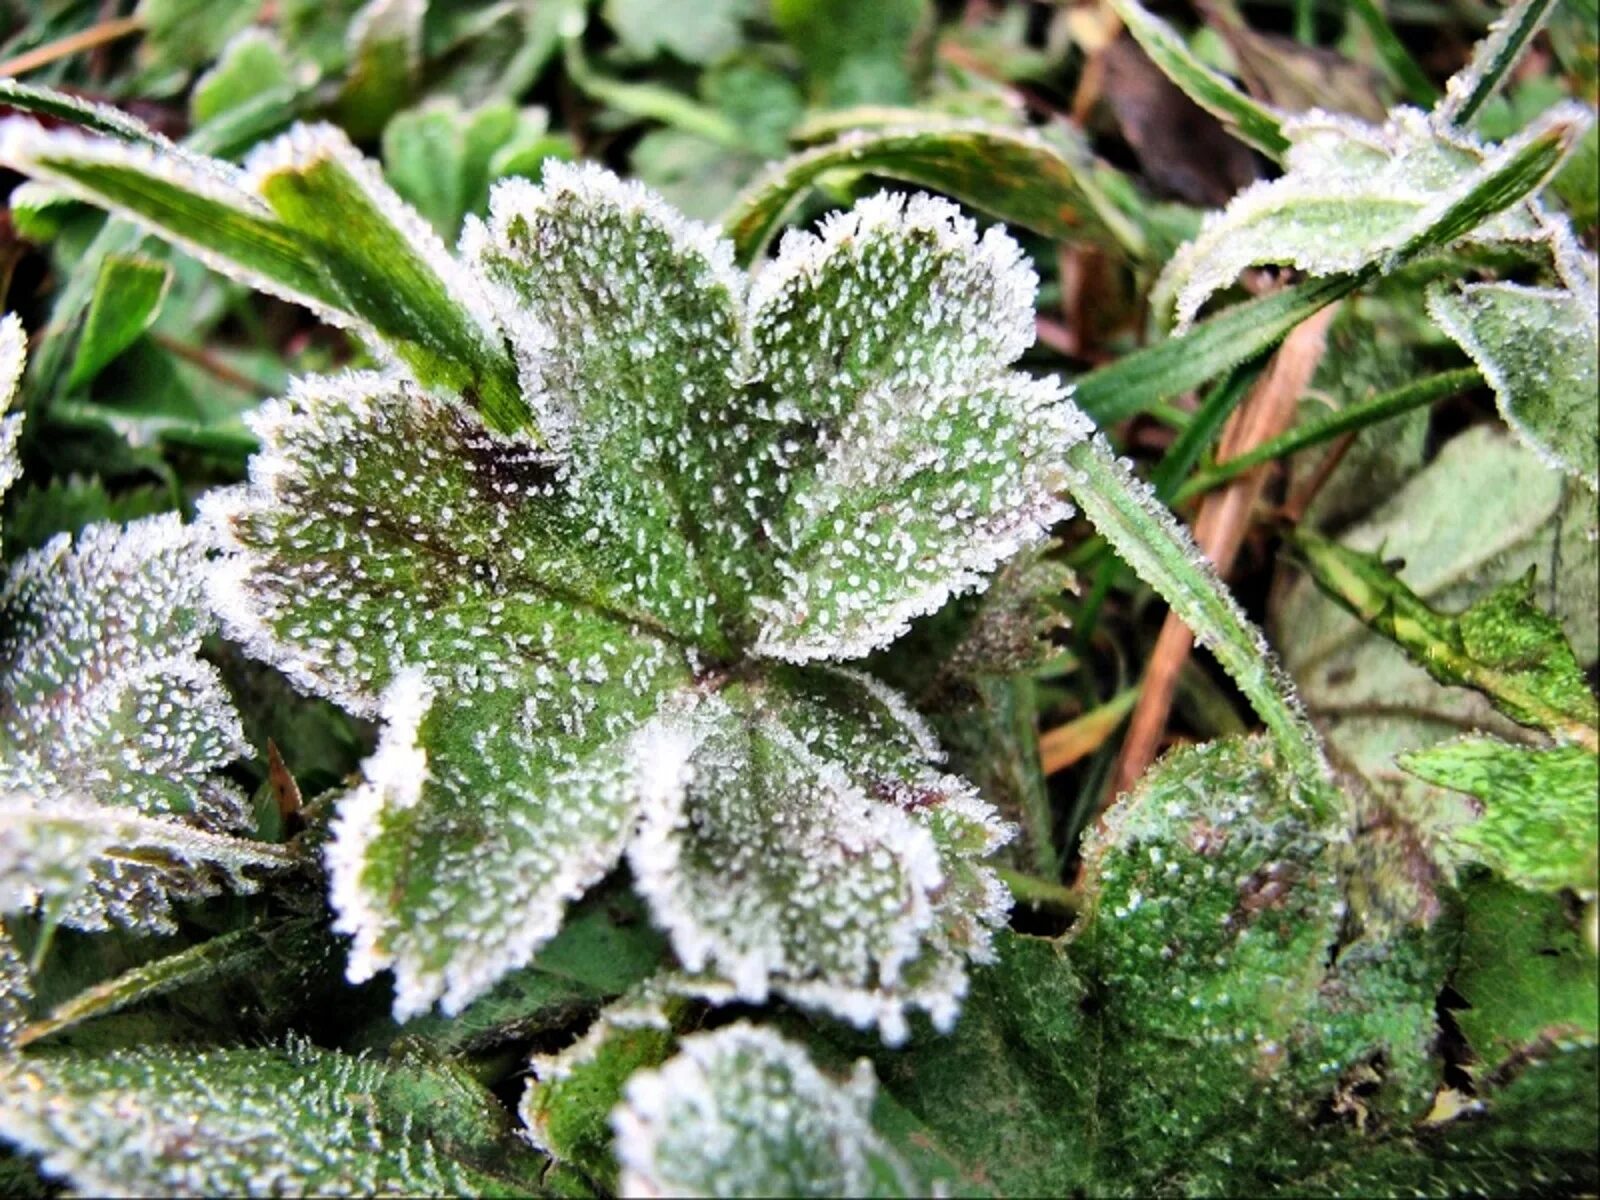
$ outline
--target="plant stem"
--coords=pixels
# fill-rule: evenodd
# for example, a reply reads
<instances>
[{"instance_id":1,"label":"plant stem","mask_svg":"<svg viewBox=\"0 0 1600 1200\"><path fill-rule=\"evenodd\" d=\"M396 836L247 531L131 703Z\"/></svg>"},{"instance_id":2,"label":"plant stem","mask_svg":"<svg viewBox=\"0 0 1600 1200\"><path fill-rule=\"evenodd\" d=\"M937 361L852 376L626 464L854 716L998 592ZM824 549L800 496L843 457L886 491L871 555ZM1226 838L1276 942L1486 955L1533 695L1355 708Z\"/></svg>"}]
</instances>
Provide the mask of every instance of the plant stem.
<instances>
[{"instance_id":1,"label":"plant stem","mask_svg":"<svg viewBox=\"0 0 1600 1200\"><path fill-rule=\"evenodd\" d=\"M1076 891L1064 885L1002 867L995 867L995 872L1011 893L1017 903L1054 910L1075 916L1079 910L1079 897Z\"/></svg>"}]
</instances>

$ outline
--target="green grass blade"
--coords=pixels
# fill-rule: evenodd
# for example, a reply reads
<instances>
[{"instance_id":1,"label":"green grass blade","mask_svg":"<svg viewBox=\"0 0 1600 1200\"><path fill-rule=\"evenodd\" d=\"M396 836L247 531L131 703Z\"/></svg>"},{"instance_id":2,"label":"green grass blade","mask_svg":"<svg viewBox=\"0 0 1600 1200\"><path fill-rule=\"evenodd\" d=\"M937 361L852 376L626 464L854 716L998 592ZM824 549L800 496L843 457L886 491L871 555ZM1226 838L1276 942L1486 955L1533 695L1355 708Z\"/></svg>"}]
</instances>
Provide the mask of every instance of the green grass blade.
<instances>
[{"instance_id":1,"label":"green grass blade","mask_svg":"<svg viewBox=\"0 0 1600 1200\"><path fill-rule=\"evenodd\" d=\"M1177 490L1172 502L1178 504L1211 490L1258 466L1431 404L1482 383L1482 375L1474 368L1468 367L1442 373L1362 401L1303 423L1285 433L1242 454L1200 470Z\"/></svg>"},{"instance_id":2,"label":"green grass blade","mask_svg":"<svg viewBox=\"0 0 1600 1200\"><path fill-rule=\"evenodd\" d=\"M1349 0L1350 11L1363 24L1372 40L1375 51L1389 76L1402 90L1410 102L1424 108L1430 108L1438 101L1439 93L1415 59L1396 35L1375 0Z\"/></svg>"},{"instance_id":3,"label":"green grass blade","mask_svg":"<svg viewBox=\"0 0 1600 1200\"><path fill-rule=\"evenodd\" d=\"M1228 672L1271 733L1286 768L1307 784L1325 781L1329 772L1318 738L1294 696L1292 685L1277 665L1271 651L1173 516L1115 455L1102 436L1076 443L1066 454L1071 474L1069 489L1088 518L1128 564L1166 599L1171 607Z\"/></svg>"},{"instance_id":4,"label":"green grass blade","mask_svg":"<svg viewBox=\"0 0 1600 1200\"><path fill-rule=\"evenodd\" d=\"M1457 126L1466 126L1501 86L1533 37L1543 25L1554 6L1554 0L1521 0L1491 26L1488 35L1477 47L1469 64L1447 82L1445 99L1438 111L1440 117Z\"/></svg>"}]
</instances>

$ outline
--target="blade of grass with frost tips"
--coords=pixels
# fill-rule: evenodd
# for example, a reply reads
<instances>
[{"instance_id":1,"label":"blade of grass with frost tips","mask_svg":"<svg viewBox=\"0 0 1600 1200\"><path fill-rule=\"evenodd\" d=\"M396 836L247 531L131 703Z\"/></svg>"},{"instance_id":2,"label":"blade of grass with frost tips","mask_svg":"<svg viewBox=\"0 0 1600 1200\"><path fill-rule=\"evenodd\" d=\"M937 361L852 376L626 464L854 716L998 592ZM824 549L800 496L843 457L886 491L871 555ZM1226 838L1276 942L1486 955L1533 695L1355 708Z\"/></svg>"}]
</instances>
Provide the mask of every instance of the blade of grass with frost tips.
<instances>
[{"instance_id":1,"label":"blade of grass with frost tips","mask_svg":"<svg viewBox=\"0 0 1600 1200\"><path fill-rule=\"evenodd\" d=\"M1450 244L1492 216L1530 195L1557 170L1587 126L1578 109L1555 112L1540 129L1482 178L1478 184L1385 259L1369 263L1359 271L1313 279L1230 308L1197 324L1187 333L1126 356L1077 380L1076 402L1101 426L1145 411L1164 400L1197 387L1209 379L1275 345L1289 330L1319 309L1377 279ZM1455 274L1456 265L1443 259L1437 265L1439 275Z\"/></svg>"},{"instance_id":2,"label":"blade of grass with frost tips","mask_svg":"<svg viewBox=\"0 0 1600 1200\"><path fill-rule=\"evenodd\" d=\"M251 158L248 179L284 228L308 245L348 311L361 316L416 373L420 383L448 387L467 397L493 427L508 433L530 423L515 370L480 285L457 263L433 229L389 188L375 168L332 126L300 126Z\"/></svg>"},{"instance_id":3,"label":"blade of grass with frost tips","mask_svg":"<svg viewBox=\"0 0 1600 1200\"><path fill-rule=\"evenodd\" d=\"M49 88L26 84L9 78L0 80L0 103L18 110L51 118L123 141L154 146L169 146L170 142L140 121L109 105L95 104Z\"/></svg>"},{"instance_id":4,"label":"blade of grass with frost tips","mask_svg":"<svg viewBox=\"0 0 1600 1200\"><path fill-rule=\"evenodd\" d=\"M57 184L80 199L129 218L227 274L336 319L341 315L339 298L301 237L282 226L264 204L244 190L234 167L188 154L173 146L130 145L69 130L47 131L27 120L0 124L0 161L25 174Z\"/></svg>"},{"instance_id":5,"label":"blade of grass with frost tips","mask_svg":"<svg viewBox=\"0 0 1600 1200\"><path fill-rule=\"evenodd\" d=\"M326 321L386 343L427 384L455 389L503 432L528 424L514 364L488 310L487 299L423 220L394 195L372 166L333 127L300 127L257 150L245 171L170 145L130 144L69 130L47 131L24 118L0 125L0 162L61 186L75 196L132 220L226 275L310 308Z\"/></svg>"},{"instance_id":6,"label":"blade of grass with frost tips","mask_svg":"<svg viewBox=\"0 0 1600 1200\"><path fill-rule=\"evenodd\" d=\"M1200 323L1182 337L1170 338L1117 360L1078 379L1074 396L1081 408L1100 426L1143 412L1162 401L1189 390L1271 348L1304 319L1365 283L1366 276L1342 275L1307 282L1235 306Z\"/></svg>"},{"instance_id":7,"label":"blade of grass with frost tips","mask_svg":"<svg viewBox=\"0 0 1600 1200\"><path fill-rule=\"evenodd\" d=\"M1482 376L1477 369L1469 367L1441 373L1359 402L1306 422L1247 452L1200 470L1177 490L1171 501L1177 504L1210 490L1260 465L1431 404L1482 383Z\"/></svg>"},{"instance_id":8,"label":"blade of grass with frost tips","mask_svg":"<svg viewBox=\"0 0 1600 1200\"><path fill-rule=\"evenodd\" d=\"M1188 48L1176 31L1132 0L1111 0L1111 5L1147 55L1165 75L1202 108L1219 118L1235 136L1278 162L1284 158L1290 143L1282 132L1280 115L1241 92L1238 88L1200 61Z\"/></svg>"},{"instance_id":9,"label":"blade of grass with frost tips","mask_svg":"<svg viewBox=\"0 0 1600 1200\"><path fill-rule=\"evenodd\" d=\"M1330 774L1319 740L1294 696L1292 685L1280 669L1259 632L1254 629L1193 542L1169 512L1115 455L1103 436L1073 444L1066 456L1071 475L1068 489L1087 517L1140 577L1156 589L1232 677L1271 733L1284 763L1324 810L1321 816L1331 816L1321 788Z\"/></svg>"},{"instance_id":10,"label":"blade of grass with frost tips","mask_svg":"<svg viewBox=\"0 0 1600 1200\"><path fill-rule=\"evenodd\" d=\"M1501 86L1533 37L1543 25L1554 6L1554 0L1521 0L1492 24L1487 36L1477 47L1469 64L1447 82L1445 98L1436 114L1451 125L1466 126Z\"/></svg>"},{"instance_id":11,"label":"blade of grass with frost tips","mask_svg":"<svg viewBox=\"0 0 1600 1200\"><path fill-rule=\"evenodd\" d=\"M1087 155L1079 162L1037 135L974 122L932 125L924 121L914 127L898 126L846 134L837 140L789 158L745 191L735 202L723 222L743 264L759 256L803 190L829 172L841 169L863 171L933 188L1007 222L1062 241L1117 245L1134 258L1144 257L1148 248L1143 233L1112 205L1090 178L1094 168Z\"/></svg>"},{"instance_id":12,"label":"blade of grass with frost tips","mask_svg":"<svg viewBox=\"0 0 1600 1200\"><path fill-rule=\"evenodd\" d=\"M328 940L313 918L294 917L272 926L264 923L225 933L179 952L133 968L78 993L54 1007L47 1016L29 1024L18 1033L14 1044L19 1048L81 1024L184 987L201 985L220 976L240 976L256 970L271 971L289 960L302 959L309 964L325 953Z\"/></svg>"}]
</instances>

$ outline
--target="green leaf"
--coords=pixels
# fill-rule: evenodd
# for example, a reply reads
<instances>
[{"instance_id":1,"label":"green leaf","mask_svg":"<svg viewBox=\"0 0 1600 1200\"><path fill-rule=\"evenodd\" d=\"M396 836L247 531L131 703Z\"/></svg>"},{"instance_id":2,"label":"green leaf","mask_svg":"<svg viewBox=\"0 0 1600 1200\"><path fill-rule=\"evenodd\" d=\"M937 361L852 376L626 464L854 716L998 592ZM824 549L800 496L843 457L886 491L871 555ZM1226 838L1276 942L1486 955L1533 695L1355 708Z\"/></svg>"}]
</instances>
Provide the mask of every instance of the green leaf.
<instances>
[{"instance_id":1,"label":"green leaf","mask_svg":"<svg viewBox=\"0 0 1600 1200\"><path fill-rule=\"evenodd\" d=\"M171 909L173 900L191 900L217 894L225 885L238 892L253 892L258 884L248 869L282 869L295 861L283 848L216 834L177 820L143 816L126 808L67 798L44 798L17 791L0 792L0 913L40 907L48 920L94 932L116 926L170 933L177 928Z\"/></svg>"},{"instance_id":2,"label":"green leaf","mask_svg":"<svg viewBox=\"0 0 1600 1200\"><path fill-rule=\"evenodd\" d=\"M347 310L367 320L424 385L453 389L483 411L490 425L501 430L516 428L526 421L526 410L504 350L498 327L477 280L461 268L427 224L388 187L374 164L359 155L342 133L329 126L301 127L252 154L248 182L331 281Z\"/></svg>"},{"instance_id":3,"label":"green leaf","mask_svg":"<svg viewBox=\"0 0 1600 1200\"><path fill-rule=\"evenodd\" d=\"M553 154L560 141L546 135L547 117L541 109L519 109L502 100L465 111L453 98L443 98L397 114L384 126L382 142L385 175L397 192L426 218L443 239L455 240L466 214L485 211L492 179L508 172L496 168L507 158L542 149Z\"/></svg>"},{"instance_id":4,"label":"green leaf","mask_svg":"<svg viewBox=\"0 0 1600 1200\"><path fill-rule=\"evenodd\" d=\"M0 1135L39 1159L44 1172L83 1192L161 1195L346 1194L525 1195L529 1180L497 1179L440 1129L428 1106L447 1112L454 1106L487 1142L494 1127L493 1100L442 1068L379 1066L294 1042L286 1048L195 1051L153 1048L91 1056L70 1052L38 1053L0 1065Z\"/></svg>"},{"instance_id":5,"label":"green leaf","mask_svg":"<svg viewBox=\"0 0 1600 1200\"><path fill-rule=\"evenodd\" d=\"M1452 1012L1473 1056L1472 1072L1480 1082L1490 1080L1541 1043L1595 1044L1600 1037L1600 974L1593 949L1584 945L1565 906L1558 897L1538 894L1501 879L1470 880L1463 889L1463 925L1457 963L1449 981L1464 1003Z\"/></svg>"},{"instance_id":6,"label":"green leaf","mask_svg":"<svg viewBox=\"0 0 1600 1200\"><path fill-rule=\"evenodd\" d=\"M808 187L836 171L866 172L937 189L1002 220L1062 241L1120 245L1139 258L1145 253L1143 234L1110 203L1095 178L1098 167L1084 148L1045 139L1040 135L977 122L937 122L921 116L915 124L853 133L779 162L741 194L723 220L741 262L755 261Z\"/></svg>"},{"instance_id":7,"label":"green leaf","mask_svg":"<svg viewBox=\"0 0 1600 1200\"><path fill-rule=\"evenodd\" d=\"M496 985L453 1017L429 1014L409 1020L402 1029L387 1018L363 1031L356 1044L365 1047L393 1046L403 1037L405 1045L426 1044L442 1055L478 1054L553 1029L569 1028L575 1019L590 1013L655 973L665 958L666 942L651 924L641 903L624 889L603 885L574 906L556 937L541 948L531 965L506 975Z\"/></svg>"},{"instance_id":8,"label":"green leaf","mask_svg":"<svg viewBox=\"0 0 1600 1200\"><path fill-rule=\"evenodd\" d=\"M1593 752L1600 743L1600 710L1559 622L1535 604L1533 571L1495 590L1457 615L1433 610L1386 566L1382 557L1301 532L1294 539L1314 579L1323 590L1370 627L1390 638L1441 684L1474 687L1513 720L1563 736Z\"/></svg>"},{"instance_id":9,"label":"green leaf","mask_svg":"<svg viewBox=\"0 0 1600 1200\"><path fill-rule=\"evenodd\" d=\"M1053 378L1033 379L1010 367L1034 338L1034 273L1014 242L997 229L980 236L950 205L924 195L902 201L880 194L827 223L819 234L792 233L753 286L750 330L762 376L755 388L758 406L788 418L760 431L756 448L781 468L770 490L782 506L761 504L777 552L776 579L759 577L752 612L760 621L756 653L795 661L859 656L901 634L912 618L935 610L951 595L974 589L993 568L1036 542L1064 514L1061 452L1089 429ZM838 323L816 320L813 313L839 310ZM878 278L897 280L890 288L872 288Z\"/></svg>"},{"instance_id":10,"label":"green leaf","mask_svg":"<svg viewBox=\"0 0 1600 1200\"><path fill-rule=\"evenodd\" d=\"M741 1022L714 1032L684 1038L677 1055L659 1070L640 1072L629 1081L625 1101L613 1118L622 1170L622 1194L737 1196L909 1196L922 1190L906 1162L871 1126L875 1087L872 1071L863 1061L845 1083L837 1082L818 1071L802 1048L762 1028Z\"/></svg>"},{"instance_id":11,"label":"green leaf","mask_svg":"<svg viewBox=\"0 0 1600 1200\"><path fill-rule=\"evenodd\" d=\"M987 959L992 927L1002 922L1009 898L990 872L977 864L1009 836L968 785L928 766L935 752L930 733L898 698L864 676L809 671L773 673L763 688L728 687L678 720L666 715L650 732L652 771L664 782L678 774L680 786L645 798L638 835L628 850L635 883L670 936L678 959L689 973L712 972L705 989L711 998L763 1002L771 989L800 1004L830 1012L863 1027L876 1025L890 1045L905 1039L909 1009L925 1009L940 1029L953 1023L965 983L962 961ZM769 840L773 828L785 830L781 843Z\"/></svg>"},{"instance_id":12,"label":"green leaf","mask_svg":"<svg viewBox=\"0 0 1600 1200\"><path fill-rule=\"evenodd\" d=\"M370 0L353 16L345 36L350 55L342 87L333 107L338 123L355 139L367 139L377 136L390 116L400 109L411 95L422 66L423 29L427 0Z\"/></svg>"},{"instance_id":13,"label":"green leaf","mask_svg":"<svg viewBox=\"0 0 1600 1200\"><path fill-rule=\"evenodd\" d=\"M141 54L153 67L163 70L196 68L215 58L229 40L251 22L260 6L257 0L233 0L227 3L216 3L211 0L140 0L137 12L144 30Z\"/></svg>"},{"instance_id":14,"label":"green leaf","mask_svg":"<svg viewBox=\"0 0 1600 1200\"><path fill-rule=\"evenodd\" d=\"M1380 1136L1404 1135L1429 1104L1436 1080L1434 1001L1446 964L1431 939L1412 930L1388 940L1342 941L1346 909L1340 827L1325 820L1259 738L1188 748L1166 757L1116 806L1085 848L1084 910L1070 938L1055 941L1002 933L994 966L975 973L971 998L951 1035L921 1037L893 1052L867 1045L894 1111L881 1102L874 1116L905 1154L924 1147L960 1168L950 1191L1023 1195L1151 1193L1254 1195L1300 1190L1303 1178L1329 1158L1360 1158ZM851 1055L857 1045L824 1029L807 1035Z\"/></svg>"},{"instance_id":15,"label":"green leaf","mask_svg":"<svg viewBox=\"0 0 1600 1200\"><path fill-rule=\"evenodd\" d=\"M865 104L906 104L913 98L911 45L930 12L927 0L886 0L865 6L846 0L773 0L771 17L805 63L812 100L823 107L842 108Z\"/></svg>"},{"instance_id":16,"label":"green leaf","mask_svg":"<svg viewBox=\"0 0 1600 1200\"><path fill-rule=\"evenodd\" d=\"M1493 592L1519 583L1531 568L1538 568L1537 603L1559 621L1580 667L1588 668L1600 650L1600 633L1592 617L1600 600L1600 551L1590 493L1556 473L1494 423L1475 426L1445 443L1428 466L1368 497L1364 517L1351 521L1362 509L1335 513L1344 547L1381 556L1393 567L1402 561L1405 584L1429 609L1457 614ZM1398 768L1395 756L1481 731L1515 743L1537 737L1497 711L1484 694L1469 688L1440 684L1391 639L1378 634L1302 574L1273 605L1273 636L1337 762L1362 778L1371 797L1417 826L1425 850L1433 849L1440 833L1473 816L1466 798L1426 783ZM1496 497L1494 521L1463 521L1460 516L1483 496Z\"/></svg>"},{"instance_id":17,"label":"green leaf","mask_svg":"<svg viewBox=\"0 0 1600 1200\"><path fill-rule=\"evenodd\" d=\"M1477 797L1485 812L1478 820L1447 832L1446 838L1460 857L1487 865L1505 878L1525 887L1543 890L1573 889L1592 898L1600 887L1600 819L1594 800L1600 792L1600 761L1593 751L1570 745L1543 749L1511 745L1492 738L1468 738L1399 757L1402 768L1432 783Z\"/></svg>"},{"instance_id":18,"label":"green leaf","mask_svg":"<svg viewBox=\"0 0 1600 1200\"><path fill-rule=\"evenodd\" d=\"M942 201L876 198L833 220L819 237L794 236L749 296L727 242L597 168L551 164L541 189L508 181L463 240L497 322L512 334L527 400L546 441L491 431L475 413L393 374L305 380L254 418L263 445L247 487L206 496L201 508L227 548L211 589L228 633L303 687L387 724L361 785L342 801L328 856L340 929L355 935L353 978L394 967L401 1018L441 1001L452 1013L529 959L559 928L564 907L628 854L639 889L701 990L718 1000L779 994L899 1037L913 1008L947 1025L1007 897L980 859L1004 837L989 808L932 765L938 750L902 700L877 684L780 663L862 655L1044 533L1058 514L1056 456L1083 426L1054 381L1030 381L1009 366L1031 339L1033 276L1003 232L978 232ZM793 828L790 844L770 842L774 822Z\"/></svg>"},{"instance_id":19,"label":"green leaf","mask_svg":"<svg viewBox=\"0 0 1600 1200\"><path fill-rule=\"evenodd\" d=\"M216 671L195 655L212 622L202 600L202 546L175 514L145 519L126 528L92 525L75 540L63 535L16 561L0 593L0 783L15 810L7 854L46 860L59 883L46 890L68 924L94 929L111 922L138 927L172 929L167 894L205 895L217 890L214 878L187 865L215 861L243 886L239 865L286 862L283 852L220 835L252 824L245 796L216 772L246 750L239 722ZM153 846L158 861L147 863L133 850ZM36 901L24 880L17 903Z\"/></svg>"},{"instance_id":20,"label":"green leaf","mask_svg":"<svg viewBox=\"0 0 1600 1200\"><path fill-rule=\"evenodd\" d=\"M171 281L171 270L166 264L138 255L111 255L102 264L66 384L70 388L85 385L146 330L157 316Z\"/></svg>"},{"instance_id":21,"label":"green leaf","mask_svg":"<svg viewBox=\"0 0 1600 1200\"><path fill-rule=\"evenodd\" d=\"M57 478L44 486L26 485L17 495L6 523L9 551L18 553L40 548L60 533L77 534L89 525L99 522L122 524L167 511L172 506L172 496L167 488L155 484L112 494L100 480L70 477L66 479Z\"/></svg>"},{"instance_id":22,"label":"green leaf","mask_svg":"<svg viewBox=\"0 0 1600 1200\"><path fill-rule=\"evenodd\" d=\"M291 89L297 80L286 49L274 34L251 26L233 37L222 50L214 65L196 81L189 100L191 123L200 126L234 112L258 98Z\"/></svg>"},{"instance_id":23,"label":"green leaf","mask_svg":"<svg viewBox=\"0 0 1600 1200\"><path fill-rule=\"evenodd\" d=\"M627 52L638 58L649 58L664 51L687 63L706 64L738 48L742 23L758 9L752 0L606 0L602 12Z\"/></svg>"},{"instance_id":24,"label":"green leaf","mask_svg":"<svg viewBox=\"0 0 1600 1200\"><path fill-rule=\"evenodd\" d=\"M1173 304L1178 325L1186 328L1210 295L1230 285L1243 268L1265 264L1286 264L1319 277L1390 269L1421 252L1468 237L1475 246L1527 242L1546 233L1536 214L1513 205L1551 175L1588 121L1580 109L1557 105L1510 143L1492 148L1437 127L1415 110L1398 109L1381 128L1320 113L1294 119L1283 127L1290 141L1285 175L1242 191L1166 268L1153 302L1160 311ZM1516 193L1489 198L1500 177L1515 178ZM1519 165L1525 160L1540 164L1531 176Z\"/></svg>"},{"instance_id":25,"label":"green leaf","mask_svg":"<svg viewBox=\"0 0 1600 1200\"><path fill-rule=\"evenodd\" d=\"M530 1064L531 1077L518 1109L528 1140L560 1162L578 1167L611 1191L617 1191L617 1161L614 1155L610 1115L621 1101L629 1078L642 1069L658 1067L670 1056L676 1039L667 1009L682 1009L682 1003L662 999L648 983L604 1010L579 1040L556 1055L535 1055Z\"/></svg>"},{"instance_id":26,"label":"green leaf","mask_svg":"<svg viewBox=\"0 0 1600 1200\"><path fill-rule=\"evenodd\" d=\"M1004 850L1008 860L1044 878L1053 880L1061 875L1053 838L1054 818L1041 767L1039 748L1039 706L1032 671L1042 666L1052 650L1051 635L1067 623L1053 601L1072 586L1072 572L1039 550L1008 562L982 595L961 598L913 624L911 631L875 656L870 665L874 673L906 693L913 706L927 718L950 755L951 771L971 781L980 795L1020 829L1018 839Z\"/></svg>"},{"instance_id":27,"label":"green leaf","mask_svg":"<svg viewBox=\"0 0 1600 1200\"><path fill-rule=\"evenodd\" d=\"M1600 388L1600 318L1592 285L1575 290L1534 288L1508 283L1470 284L1457 290L1434 287L1428 294L1429 314L1478 365L1495 391L1502 416L1520 437L1554 467L1583 481L1592 491L1600 489L1600 410L1594 402Z\"/></svg>"},{"instance_id":28,"label":"green leaf","mask_svg":"<svg viewBox=\"0 0 1600 1200\"><path fill-rule=\"evenodd\" d=\"M1136 0L1112 0L1112 6L1151 60L1198 105L1222 121L1234 135L1275 160L1282 161L1291 145L1283 130L1284 118L1251 98L1199 60L1171 27L1145 10Z\"/></svg>"}]
</instances>

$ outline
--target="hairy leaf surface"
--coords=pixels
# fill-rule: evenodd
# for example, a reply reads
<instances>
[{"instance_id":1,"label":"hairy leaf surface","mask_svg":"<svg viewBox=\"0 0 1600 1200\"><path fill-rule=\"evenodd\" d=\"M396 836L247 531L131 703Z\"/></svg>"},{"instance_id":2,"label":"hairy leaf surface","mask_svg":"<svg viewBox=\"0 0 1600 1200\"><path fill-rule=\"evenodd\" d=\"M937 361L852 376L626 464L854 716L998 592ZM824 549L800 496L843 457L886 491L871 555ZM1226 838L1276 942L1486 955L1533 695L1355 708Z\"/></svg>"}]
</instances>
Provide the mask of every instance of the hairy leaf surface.
<instances>
[{"instance_id":1,"label":"hairy leaf surface","mask_svg":"<svg viewBox=\"0 0 1600 1200\"><path fill-rule=\"evenodd\" d=\"M818 1071L801 1047L758 1027L743 1023L683 1039L678 1055L658 1070L638 1072L629 1082L625 1102L614 1115L624 1194L731 1197L757 1195L826 1196L901 1196L917 1194L920 1186L904 1160L871 1126L875 1084L870 1067L863 1061L845 1083L836 1082Z\"/></svg>"},{"instance_id":2,"label":"hairy leaf surface","mask_svg":"<svg viewBox=\"0 0 1600 1200\"><path fill-rule=\"evenodd\" d=\"M457 1111L456 1121L492 1128L491 1102L444 1069L390 1068L294 1043L286 1049L181 1050L157 1047L92 1056L68 1051L41 1053L0 1063L0 1135L39 1159L44 1172L87 1194L170 1196L301 1194L336 1195L513 1195L522 1190L460 1159L450 1139L418 1123L428 1104Z\"/></svg>"}]
</instances>

